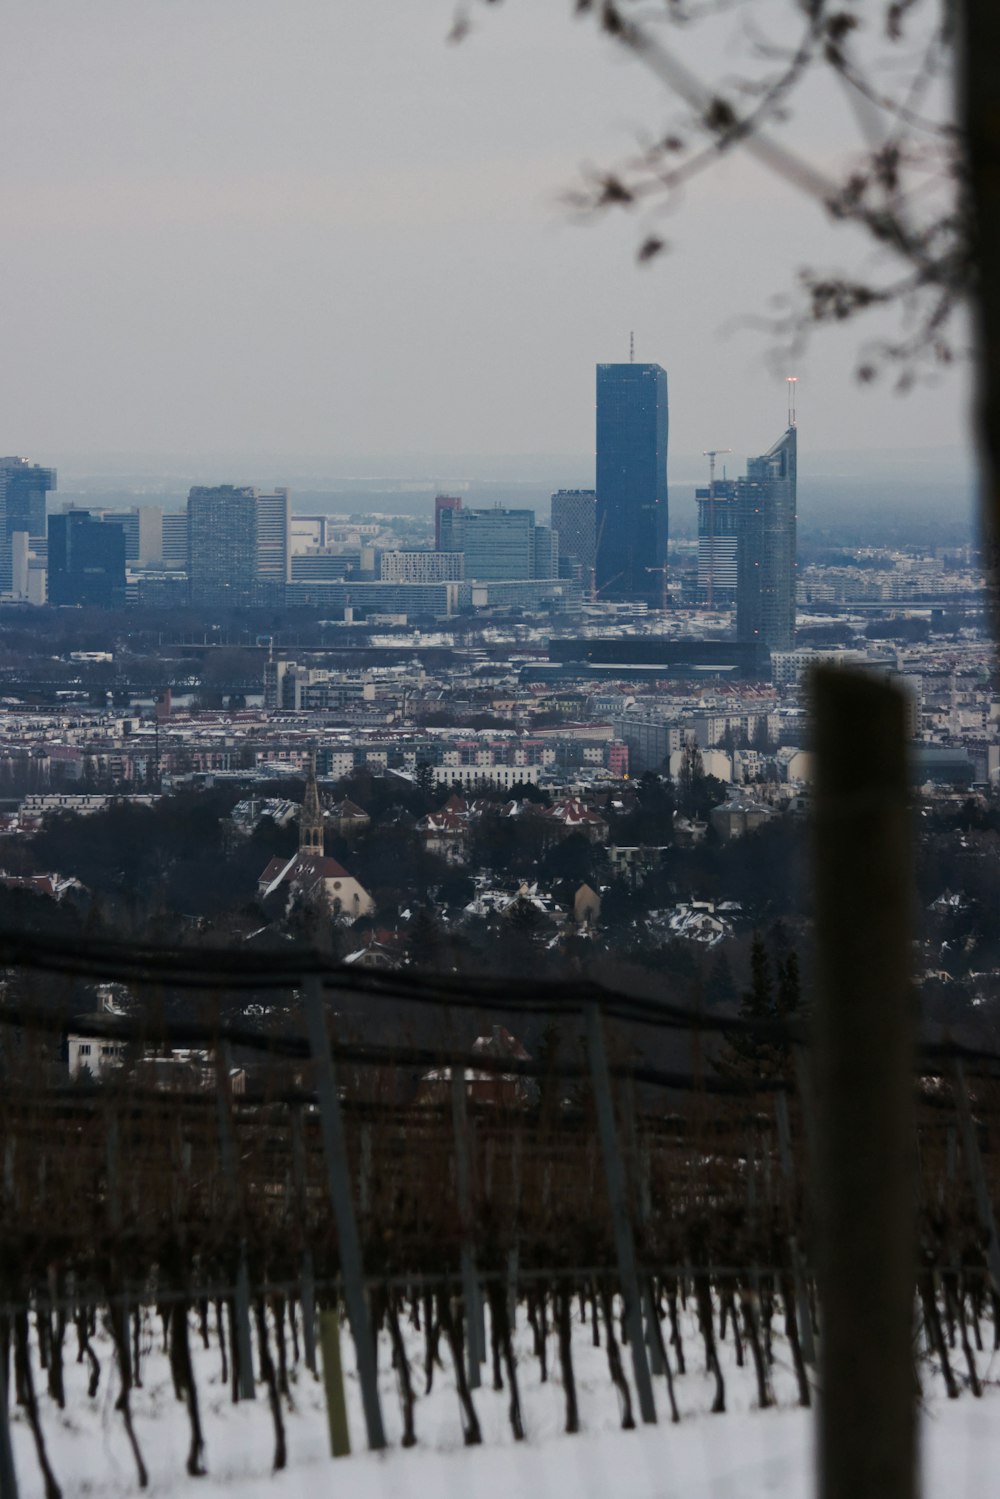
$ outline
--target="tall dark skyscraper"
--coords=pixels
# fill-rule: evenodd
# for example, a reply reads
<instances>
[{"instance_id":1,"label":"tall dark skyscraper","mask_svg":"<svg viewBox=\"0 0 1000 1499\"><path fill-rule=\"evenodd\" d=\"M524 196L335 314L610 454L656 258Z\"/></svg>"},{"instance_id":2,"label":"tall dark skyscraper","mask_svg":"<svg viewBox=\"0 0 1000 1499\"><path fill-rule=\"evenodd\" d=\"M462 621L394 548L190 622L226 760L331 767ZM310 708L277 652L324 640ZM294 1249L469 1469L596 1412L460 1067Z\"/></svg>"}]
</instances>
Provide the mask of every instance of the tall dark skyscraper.
<instances>
[{"instance_id":1,"label":"tall dark skyscraper","mask_svg":"<svg viewBox=\"0 0 1000 1499\"><path fill-rule=\"evenodd\" d=\"M796 606L796 517L797 429L793 423L764 455L748 460L746 477L737 481L737 513L738 541L736 611L737 635L741 641L756 643L768 650L790 650L794 642Z\"/></svg>"},{"instance_id":2,"label":"tall dark skyscraper","mask_svg":"<svg viewBox=\"0 0 1000 1499\"><path fill-rule=\"evenodd\" d=\"M596 391L596 589L604 599L632 599L658 603L664 588L662 569L666 564L668 504L667 482L668 388L666 371L659 364L598 364Z\"/></svg>"},{"instance_id":3,"label":"tall dark skyscraper","mask_svg":"<svg viewBox=\"0 0 1000 1499\"><path fill-rule=\"evenodd\" d=\"M85 510L72 510L48 517L48 601L55 605L91 605L108 608L125 606L125 533L122 525L97 519Z\"/></svg>"}]
</instances>

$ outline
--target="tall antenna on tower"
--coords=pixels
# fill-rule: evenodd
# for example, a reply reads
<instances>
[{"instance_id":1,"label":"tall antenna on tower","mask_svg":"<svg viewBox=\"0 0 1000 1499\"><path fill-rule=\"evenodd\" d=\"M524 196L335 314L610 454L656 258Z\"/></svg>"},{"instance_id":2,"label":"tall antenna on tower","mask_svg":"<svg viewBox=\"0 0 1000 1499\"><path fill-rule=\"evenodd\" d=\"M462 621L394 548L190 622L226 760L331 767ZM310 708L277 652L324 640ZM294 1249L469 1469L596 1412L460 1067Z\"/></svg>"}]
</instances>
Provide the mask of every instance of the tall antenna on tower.
<instances>
[{"instance_id":1,"label":"tall antenna on tower","mask_svg":"<svg viewBox=\"0 0 1000 1499\"><path fill-rule=\"evenodd\" d=\"M634 363L634 354L635 350L634 345L634 330L630 334L630 363Z\"/></svg>"},{"instance_id":2,"label":"tall antenna on tower","mask_svg":"<svg viewBox=\"0 0 1000 1499\"><path fill-rule=\"evenodd\" d=\"M792 428L796 426L795 388L799 377L791 376L786 378L786 382L788 389L788 427Z\"/></svg>"}]
</instances>

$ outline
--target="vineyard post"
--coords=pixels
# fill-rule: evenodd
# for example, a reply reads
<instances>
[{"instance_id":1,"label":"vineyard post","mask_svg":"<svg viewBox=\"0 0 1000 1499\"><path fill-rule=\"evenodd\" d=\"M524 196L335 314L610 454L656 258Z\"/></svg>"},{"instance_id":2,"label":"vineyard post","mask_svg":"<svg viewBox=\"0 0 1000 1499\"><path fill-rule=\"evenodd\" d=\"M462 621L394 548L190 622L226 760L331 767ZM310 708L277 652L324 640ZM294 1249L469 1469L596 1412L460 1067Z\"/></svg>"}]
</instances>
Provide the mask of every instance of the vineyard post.
<instances>
[{"instance_id":1,"label":"vineyard post","mask_svg":"<svg viewBox=\"0 0 1000 1499\"><path fill-rule=\"evenodd\" d=\"M18 1488L10 1435L8 1395L5 1363L0 1359L0 1499L18 1499Z\"/></svg>"},{"instance_id":2,"label":"vineyard post","mask_svg":"<svg viewBox=\"0 0 1000 1499\"><path fill-rule=\"evenodd\" d=\"M108 1225L114 1248L113 1263L117 1264L123 1221L120 1178L120 1141L118 1112L113 1109L108 1113L105 1146L106 1182L106 1200ZM129 1303L122 1278L121 1290L123 1326L127 1327L130 1313ZM119 1352L124 1365L129 1365L129 1345L126 1337ZM131 1379L131 1369L127 1371Z\"/></svg>"},{"instance_id":3,"label":"vineyard post","mask_svg":"<svg viewBox=\"0 0 1000 1499\"><path fill-rule=\"evenodd\" d=\"M456 1184L462 1236L461 1251L461 1272L466 1313L466 1332L469 1387L474 1390L481 1384L480 1363L485 1354L485 1346L480 1337L481 1330L478 1312L478 1291L473 1250L471 1172L469 1150L465 1068L458 1064L451 1069L452 1116L455 1142Z\"/></svg>"},{"instance_id":4,"label":"vineyard post","mask_svg":"<svg viewBox=\"0 0 1000 1499\"><path fill-rule=\"evenodd\" d=\"M630 1079L627 1084L623 1120L626 1138L629 1172L633 1182L633 1191L636 1203L636 1217L640 1230L646 1231L651 1205L648 1190L648 1151L640 1146L634 1081ZM642 1277L641 1292L646 1332L647 1354L652 1375L657 1376L665 1372L656 1325L657 1314L651 1276L646 1275Z\"/></svg>"},{"instance_id":5,"label":"vineyard post","mask_svg":"<svg viewBox=\"0 0 1000 1499\"><path fill-rule=\"evenodd\" d=\"M341 1354L339 1314L335 1308L320 1313L320 1343L331 1452L334 1458L351 1454Z\"/></svg>"},{"instance_id":6,"label":"vineyard post","mask_svg":"<svg viewBox=\"0 0 1000 1499\"><path fill-rule=\"evenodd\" d=\"M231 1080L232 1066L231 1049L227 1040L219 1043L217 1055L217 1096L220 1151L223 1174L226 1179L231 1207L236 1208L240 1201L237 1151L231 1114ZM255 1399L250 1312L249 1277L243 1223L239 1223L240 1239L234 1299L236 1346L239 1370L239 1398L245 1400Z\"/></svg>"},{"instance_id":7,"label":"vineyard post","mask_svg":"<svg viewBox=\"0 0 1000 1499\"><path fill-rule=\"evenodd\" d=\"M304 981L305 1007L310 1047L316 1070L316 1086L330 1194L336 1223L345 1302L356 1352L356 1359L369 1448L381 1450L386 1444L378 1392L375 1347L365 1293L362 1257L351 1189L346 1138L337 1085L332 1049L326 1023L322 983L319 977L311 976Z\"/></svg>"},{"instance_id":8,"label":"vineyard post","mask_svg":"<svg viewBox=\"0 0 1000 1499\"><path fill-rule=\"evenodd\" d=\"M602 1017L596 1000L585 1005L585 1017L590 1067L595 1097L596 1112L617 1256L627 1319L634 1376L642 1420L648 1424L656 1424L656 1412L645 1341L633 1231L628 1213L624 1170L617 1135Z\"/></svg>"},{"instance_id":9,"label":"vineyard post","mask_svg":"<svg viewBox=\"0 0 1000 1499\"><path fill-rule=\"evenodd\" d=\"M302 1251L301 1299L304 1352L304 1362L311 1373L316 1374L316 1325L315 1280L312 1254L307 1242ZM299 1220L304 1235L307 1231L306 1161L301 1108L297 1107L292 1111L290 1123L294 1182Z\"/></svg>"},{"instance_id":10,"label":"vineyard post","mask_svg":"<svg viewBox=\"0 0 1000 1499\"><path fill-rule=\"evenodd\" d=\"M904 700L898 690L847 669L821 668L813 675L816 763L815 891L817 976L815 1105L819 1291L822 1314L818 1456L820 1499L914 1499L916 1422L912 1335L915 1259L913 1048L910 931L912 892Z\"/></svg>"},{"instance_id":11,"label":"vineyard post","mask_svg":"<svg viewBox=\"0 0 1000 1499\"><path fill-rule=\"evenodd\" d=\"M988 1242L987 1257L991 1279L995 1290L1000 1291L1000 1247L995 1217L982 1163L975 1123L973 1119L961 1060L956 1057L954 1065L956 1103L961 1130L962 1148L967 1174L975 1196L980 1223Z\"/></svg>"},{"instance_id":12,"label":"vineyard post","mask_svg":"<svg viewBox=\"0 0 1000 1499\"><path fill-rule=\"evenodd\" d=\"M802 1259L797 1237L793 1228L789 1236L789 1247L792 1266L797 1318L803 1359L807 1364L815 1365L816 1355L809 1304L802 1269ZM780 1090L775 1097L775 1106L778 1130L780 1163L788 1194L790 1222L794 1224L794 1195L795 1181L794 1164L791 1148L791 1138L787 1094Z\"/></svg>"}]
</instances>

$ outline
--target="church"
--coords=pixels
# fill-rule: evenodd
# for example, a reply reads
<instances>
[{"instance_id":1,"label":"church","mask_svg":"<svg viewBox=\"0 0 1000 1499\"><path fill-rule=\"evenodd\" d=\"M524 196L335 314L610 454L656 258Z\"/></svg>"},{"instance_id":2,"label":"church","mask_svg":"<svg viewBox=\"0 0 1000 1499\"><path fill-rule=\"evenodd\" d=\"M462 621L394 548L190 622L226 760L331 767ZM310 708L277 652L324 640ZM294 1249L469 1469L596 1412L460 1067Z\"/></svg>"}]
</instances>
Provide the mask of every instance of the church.
<instances>
[{"instance_id":1,"label":"church","mask_svg":"<svg viewBox=\"0 0 1000 1499\"><path fill-rule=\"evenodd\" d=\"M262 899L283 891L290 901L298 897L311 905L324 907L336 918L351 922L374 911L374 902L358 881L335 860L326 856L324 850L324 819L316 778L314 754L310 762L299 827L299 849L288 859L277 857L269 862L258 880L258 894Z\"/></svg>"}]
</instances>

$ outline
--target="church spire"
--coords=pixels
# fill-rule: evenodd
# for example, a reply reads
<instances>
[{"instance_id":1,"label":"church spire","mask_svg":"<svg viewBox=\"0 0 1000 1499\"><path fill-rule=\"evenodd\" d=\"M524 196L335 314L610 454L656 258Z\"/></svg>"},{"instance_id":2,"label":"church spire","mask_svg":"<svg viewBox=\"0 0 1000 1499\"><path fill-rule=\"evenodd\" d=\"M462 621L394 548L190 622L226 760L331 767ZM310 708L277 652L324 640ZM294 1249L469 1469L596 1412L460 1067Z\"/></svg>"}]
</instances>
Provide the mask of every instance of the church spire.
<instances>
[{"instance_id":1,"label":"church spire","mask_svg":"<svg viewBox=\"0 0 1000 1499\"><path fill-rule=\"evenodd\" d=\"M324 853L324 821L316 777L316 752L311 750L303 804L300 816L299 839L299 853L322 857Z\"/></svg>"}]
</instances>

